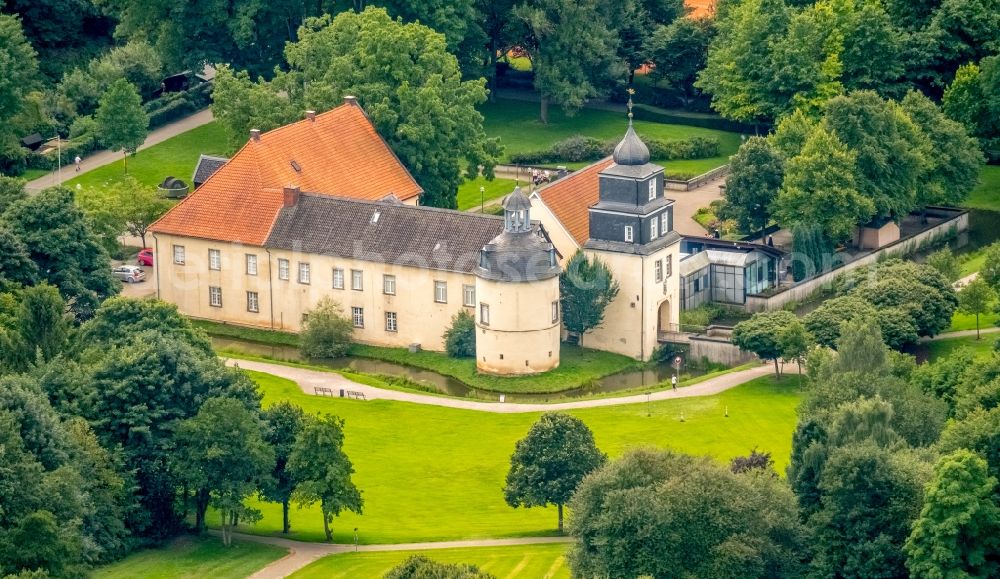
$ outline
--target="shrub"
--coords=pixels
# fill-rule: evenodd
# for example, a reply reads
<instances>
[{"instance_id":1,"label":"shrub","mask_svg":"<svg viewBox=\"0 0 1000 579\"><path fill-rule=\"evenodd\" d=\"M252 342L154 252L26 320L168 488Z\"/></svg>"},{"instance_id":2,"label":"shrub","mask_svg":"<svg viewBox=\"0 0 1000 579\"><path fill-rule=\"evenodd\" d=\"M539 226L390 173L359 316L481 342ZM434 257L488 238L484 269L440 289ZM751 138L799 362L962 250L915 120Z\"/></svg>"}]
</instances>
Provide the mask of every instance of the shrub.
<instances>
[{"instance_id":1,"label":"shrub","mask_svg":"<svg viewBox=\"0 0 1000 579\"><path fill-rule=\"evenodd\" d=\"M475 357L476 343L475 322L474 318L469 312L462 310L455 314L452 319L452 323L443 336L445 340L447 354L451 357L460 358Z\"/></svg>"},{"instance_id":2,"label":"shrub","mask_svg":"<svg viewBox=\"0 0 1000 579\"><path fill-rule=\"evenodd\" d=\"M350 348L353 331L352 321L346 317L340 304L328 297L323 297L314 308L307 313L300 336L300 349L305 356L312 358L329 358L343 356L347 354Z\"/></svg>"},{"instance_id":3,"label":"shrub","mask_svg":"<svg viewBox=\"0 0 1000 579\"><path fill-rule=\"evenodd\" d=\"M97 125L95 120L92 116L87 115L77 117L72 123L69 130L69 135L70 139L75 139L84 135L96 135L97 129Z\"/></svg>"},{"instance_id":4,"label":"shrub","mask_svg":"<svg viewBox=\"0 0 1000 579\"><path fill-rule=\"evenodd\" d=\"M413 555L392 569L385 575L385 579L495 579L495 576L480 570L474 565L460 564L448 564L435 561L423 555Z\"/></svg>"},{"instance_id":5,"label":"shrub","mask_svg":"<svg viewBox=\"0 0 1000 579\"><path fill-rule=\"evenodd\" d=\"M949 281L953 282L958 280L961 276L961 267L959 261L954 255L949 247L947 246L928 255L926 259L926 264L932 267L943 275Z\"/></svg>"},{"instance_id":6,"label":"shrub","mask_svg":"<svg viewBox=\"0 0 1000 579\"><path fill-rule=\"evenodd\" d=\"M604 141L591 137L576 135L558 142L543 150L514 154L509 158L513 164L547 164L565 162L581 162L596 161L612 153L618 141ZM687 139L677 140L644 139L653 159L672 160L706 158L718 156L720 144L717 138L693 137Z\"/></svg>"}]
</instances>

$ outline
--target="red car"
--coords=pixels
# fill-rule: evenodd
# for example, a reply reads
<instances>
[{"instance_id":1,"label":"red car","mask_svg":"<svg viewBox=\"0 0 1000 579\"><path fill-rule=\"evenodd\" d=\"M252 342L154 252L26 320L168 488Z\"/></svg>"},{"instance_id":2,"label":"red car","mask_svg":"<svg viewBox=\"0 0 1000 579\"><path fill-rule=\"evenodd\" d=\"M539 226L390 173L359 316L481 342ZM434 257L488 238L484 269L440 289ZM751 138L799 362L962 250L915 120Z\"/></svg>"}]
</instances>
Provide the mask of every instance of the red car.
<instances>
[{"instance_id":1,"label":"red car","mask_svg":"<svg viewBox=\"0 0 1000 579\"><path fill-rule=\"evenodd\" d=\"M137 261L139 265L149 266L153 266L153 260L154 260L152 248L144 248L138 252Z\"/></svg>"}]
</instances>

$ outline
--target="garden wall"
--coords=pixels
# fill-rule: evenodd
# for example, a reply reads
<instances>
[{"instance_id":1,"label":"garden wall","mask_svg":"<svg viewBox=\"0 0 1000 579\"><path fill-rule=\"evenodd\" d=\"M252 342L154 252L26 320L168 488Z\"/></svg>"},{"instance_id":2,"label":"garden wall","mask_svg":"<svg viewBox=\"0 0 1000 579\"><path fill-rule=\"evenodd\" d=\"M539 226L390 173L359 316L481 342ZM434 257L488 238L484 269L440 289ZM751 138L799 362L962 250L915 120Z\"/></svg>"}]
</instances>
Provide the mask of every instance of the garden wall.
<instances>
[{"instance_id":1,"label":"garden wall","mask_svg":"<svg viewBox=\"0 0 1000 579\"><path fill-rule=\"evenodd\" d=\"M687 180L665 179L664 186L665 190L684 191L690 191L698 188L710 182L728 175L730 166L726 164L700 175Z\"/></svg>"},{"instance_id":2,"label":"garden wall","mask_svg":"<svg viewBox=\"0 0 1000 579\"><path fill-rule=\"evenodd\" d=\"M838 276L861 267L867 266L887 257L905 255L954 234L969 231L969 215L967 211L949 208L929 207L927 211L929 215L953 214L953 216L927 229L909 237L897 241L880 249L869 253L848 263L844 263L832 270L783 289L772 295L748 295L744 307L747 312L771 311L778 310L792 303L804 301L818 291L829 287Z\"/></svg>"}]
</instances>

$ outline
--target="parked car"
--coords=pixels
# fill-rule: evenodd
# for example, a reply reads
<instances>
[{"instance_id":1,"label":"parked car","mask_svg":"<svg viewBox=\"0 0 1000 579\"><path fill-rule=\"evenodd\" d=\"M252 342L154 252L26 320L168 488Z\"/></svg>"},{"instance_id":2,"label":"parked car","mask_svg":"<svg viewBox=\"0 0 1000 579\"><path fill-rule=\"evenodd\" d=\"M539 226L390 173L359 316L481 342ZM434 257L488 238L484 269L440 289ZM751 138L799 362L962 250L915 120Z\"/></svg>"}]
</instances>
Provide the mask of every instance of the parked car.
<instances>
[{"instance_id":1,"label":"parked car","mask_svg":"<svg viewBox=\"0 0 1000 579\"><path fill-rule=\"evenodd\" d=\"M113 268L112 273L118 279L128 283L134 283L144 281L146 276L144 271L140 267L131 265L124 265Z\"/></svg>"},{"instance_id":2,"label":"parked car","mask_svg":"<svg viewBox=\"0 0 1000 579\"><path fill-rule=\"evenodd\" d=\"M144 248L139 251L137 257L137 261L138 265L143 266L153 266L153 250L150 248Z\"/></svg>"}]
</instances>

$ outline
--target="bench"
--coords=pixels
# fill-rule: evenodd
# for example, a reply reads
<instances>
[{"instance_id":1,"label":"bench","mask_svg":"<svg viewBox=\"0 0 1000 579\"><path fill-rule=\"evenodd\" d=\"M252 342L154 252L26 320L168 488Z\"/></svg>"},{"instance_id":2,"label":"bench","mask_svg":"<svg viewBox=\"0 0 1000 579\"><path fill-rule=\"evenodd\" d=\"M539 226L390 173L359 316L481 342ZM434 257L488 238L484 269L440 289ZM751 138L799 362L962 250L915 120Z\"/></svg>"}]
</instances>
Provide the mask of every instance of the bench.
<instances>
[{"instance_id":1,"label":"bench","mask_svg":"<svg viewBox=\"0 0 1000 579\"><path fill-rule=\"evenodd\" d=\"M342 396L346 396L348 398L352 398L362 400L366 400L365 394L363 392L347 390L342 390Z\"/></svg>"},{"instance_id":2,"label":"bench","mask_svg":"<svg viewBox=\"0 0 1000 579\"><path fill-rule=\"evenodd\" d=\"M316 395L329 396L334 397L335 393L333 389L326 387L314 387L314 391Z\"/></svg>"}]
</instances>

